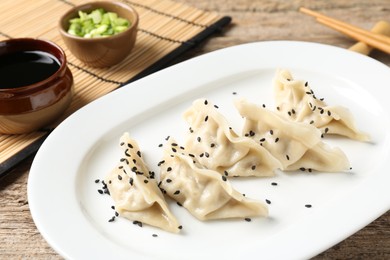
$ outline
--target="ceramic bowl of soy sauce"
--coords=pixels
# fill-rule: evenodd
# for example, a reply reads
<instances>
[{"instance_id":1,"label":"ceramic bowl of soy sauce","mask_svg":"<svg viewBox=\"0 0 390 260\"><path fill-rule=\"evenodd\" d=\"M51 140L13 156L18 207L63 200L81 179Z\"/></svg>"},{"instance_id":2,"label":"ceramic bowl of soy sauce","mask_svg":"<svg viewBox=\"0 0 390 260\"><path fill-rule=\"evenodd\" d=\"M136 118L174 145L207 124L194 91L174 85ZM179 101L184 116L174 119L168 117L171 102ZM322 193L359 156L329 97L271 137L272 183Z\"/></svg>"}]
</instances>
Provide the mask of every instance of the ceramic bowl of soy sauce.
<instances>
[{"instance_id":1,"label":"ceramic bowl of soy sauce","mask_svg":"<svg viewBox=\"0 0 390 260\"><path fill-rule=\"evenodd\" d=\"M0 41L0 134L22 134L32 132L46 127L60 117L67 108L72 100L74 83L72 74L67 65L66 55L60 47L51 41L29 38L20 38Z\"/></svg>"}]
</instances>

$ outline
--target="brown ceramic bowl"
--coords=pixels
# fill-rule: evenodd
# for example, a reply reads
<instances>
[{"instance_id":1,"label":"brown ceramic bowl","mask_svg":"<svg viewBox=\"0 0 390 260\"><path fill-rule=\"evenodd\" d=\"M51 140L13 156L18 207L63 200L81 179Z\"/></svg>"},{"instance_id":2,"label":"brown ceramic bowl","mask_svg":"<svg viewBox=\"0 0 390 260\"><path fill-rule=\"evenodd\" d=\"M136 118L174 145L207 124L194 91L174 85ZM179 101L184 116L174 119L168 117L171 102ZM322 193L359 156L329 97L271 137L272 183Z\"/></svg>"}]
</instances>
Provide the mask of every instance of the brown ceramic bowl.
<instances>
[{"instance_id":1,"label":"brown ceramic bowl","mask_svg":"<svg viewBox=\"0 0 390 260\"><path fill-rule=\"evenodd\" d=\"M13 55L17 55L23 52L39 52L54 57L58 65L54 67L54 72L50 71L48 75L36 82L36 78L29 80L32 76L25 71L16 68L16 74L9 77L9 83L0 83L0 133L5 134L19 134L31 132L39 129L51 123L60 116L69 105L71 101L73 92L73 77L67 65L65 53L59 46L50 41L28 38L19 38L0 42L0 70L10 66L9 57ZM10 85L17 81L19 77L28 80L27 85L14 86L10 87Z\"/></svg>"},{"instance_id":2,"label":"brown ceramic bowl","mask_svg":"<svg viewBox=\"0 0 390 260\"><path fill-rule=\"evenodd\" d=\"M92 2L75 7L68 11L60 18L59 25L59 31L66 45L75 57L91 67L107 67L112 66L120 62L128 56L134 46L136 39L138 23L138 13L130 6L120 2L110 2L100 1L98 2ZM85 38L72 35L67 32L69 25L69 20L78 17L78 11L90 12L98 8L102 8L108 12L115 12L120 17L128 19L131 23L128 29L118 34L106 37L92 38Z\"/></svg>"}]
</instances>

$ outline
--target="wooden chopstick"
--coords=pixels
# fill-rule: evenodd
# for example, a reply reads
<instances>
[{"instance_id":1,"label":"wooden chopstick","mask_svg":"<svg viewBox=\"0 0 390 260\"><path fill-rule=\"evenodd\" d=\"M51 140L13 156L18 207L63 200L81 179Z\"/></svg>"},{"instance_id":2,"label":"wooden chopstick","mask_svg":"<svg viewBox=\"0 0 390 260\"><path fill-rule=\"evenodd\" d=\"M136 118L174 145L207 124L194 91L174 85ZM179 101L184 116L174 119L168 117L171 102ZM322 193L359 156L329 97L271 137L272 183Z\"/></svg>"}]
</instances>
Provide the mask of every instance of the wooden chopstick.
<instances>
[{"instance_id":1,"label":"wooden chopstick","mask_svg":"<svg viewBox=\"0 0 390 260\"><path fill-rule=\"evenodd\" d=\"M360 28L346 23L326 16L314 11L301 7L300 10L301 12L315 17L317 21L327 26L347 35L352 38L365 43L373 47L383 51L390 54L390 37L374 33Z\"/></svg>"}]
</instances>

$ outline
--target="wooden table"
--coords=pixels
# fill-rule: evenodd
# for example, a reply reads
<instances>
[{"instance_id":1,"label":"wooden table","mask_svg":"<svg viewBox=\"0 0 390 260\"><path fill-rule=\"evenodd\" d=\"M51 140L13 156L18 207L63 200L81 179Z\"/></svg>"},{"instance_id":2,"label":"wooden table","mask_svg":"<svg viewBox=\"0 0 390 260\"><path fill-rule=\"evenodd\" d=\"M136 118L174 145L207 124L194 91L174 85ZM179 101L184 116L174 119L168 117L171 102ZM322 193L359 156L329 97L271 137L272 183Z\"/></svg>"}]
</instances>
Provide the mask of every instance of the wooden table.
<instances>
[{"instance_id":1,"label":"wooden table","mask_svg":"<svg viewBox=\"0 0 390 260\"><path fill-rule=\"evenodd\" d=\"M272 40L296 40L322 43L347 48L355 42L340 34L317 23L310 17L300 14L297 10L301 5L361 27L369 29L380 19L390 21L390 0L355 0L351 1L347 0L288 1L278 0L177 0L205 10L215 11L233 17L233 23L222 33L211 38L199 47L184 55L180 60L184 60L198 55L222 48L248 42ZM34 224L30 214L26 191L28 174L32 158L19 165L11 174L0 181L0 259L21 258L56 259L60 258L41 236ZM319 255L314 259L390 259L390 212L387 212L362 230ZM374 51L371 56L385 64L390 65L390 56L378 51Z\"/></svg>"}]
</instances>

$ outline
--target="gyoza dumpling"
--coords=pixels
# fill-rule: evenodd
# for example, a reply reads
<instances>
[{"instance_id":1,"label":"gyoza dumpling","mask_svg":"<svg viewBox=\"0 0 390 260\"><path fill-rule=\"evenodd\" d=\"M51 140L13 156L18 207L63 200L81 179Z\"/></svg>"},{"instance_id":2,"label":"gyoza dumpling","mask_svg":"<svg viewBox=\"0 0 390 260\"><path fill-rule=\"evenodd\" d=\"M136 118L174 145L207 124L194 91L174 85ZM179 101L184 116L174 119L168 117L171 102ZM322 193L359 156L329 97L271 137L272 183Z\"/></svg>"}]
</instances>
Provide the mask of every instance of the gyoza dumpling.
<instances>
[{"instance_id":1,"label":"gyoza dumpling","mask_svg":"<svg viewBox=\"0 0 390 260\"><path fill-rule=\"evenodd\" d=\"M337 148L332 148L321 141L321 133L318 129L311 125L287 120L274 112L251 103L243 99L234 102L239 112L245 119L245 123L243 129L243 134L248 134L253 138L262 146L265 148L283 164L282 170L314 170L330 172L341 171L350 169L349 161L343 152Z\"/></svg>"},{"instance_id":2,"label":"gyoza dumpling","mask_svg":"<svg viewBox=\"0 0 390 260\"><path fill-rule=\"evenodd\" d=\"M165 145L163 160L160 162L161 168L161 179L159 186L165 193L178 202L184 207L193 215L200 220L220 219L231 218L242 218L254 216L268 216L267 206L260 202L247 198L232 187L225 175L222 175L215 171L203 168L194 157L184 153L185 150L178 147L174 140L170 139L170 142Z\"/></svg>"},{"instance_id":3,"label":"gyoza dumpling","mask_svg":"<svg viewBox=\"0 0 390 260\"><path fill-rule=\"evenodd\" d=\"M285 70L279 70L276 74L274 81L275 96L277 111L284 117L290 120L298 122L303 122L311 124L320 129L323 134L335 134L344 136L361 141L369 141L369 136L366 134L361 132L357 129L352 115L347 108L340 106L329 106L321 99L317 98L307 82L299 80L294 80L289 71Z\"/></svg>"},{"instance_id":4,"label":"gyoza dumpling","mask_svg":"<svg viewBox=\"0 0 390 260\"><path fill-rule=\"evenodd\" d=\"M176 233L180 231L178 222L170 211L161 191L158 187L153 173L149 171L143 159L137 143L129 137L127 132L120 139L120 145L124 151L123 155L118 166L111 171L105 179L109 192L115 203L115 209L120 215L128 219L141 222L153 226L158 227L167 231Z\"/></svg>"},{"instance_id":5,"label":"gyoza dumpling","mask_svg":"<svg viewBox=\"0 0 390 260\"><path fill-rule=\"evenodd\" d=\"M186 142L186 149L196 157L199 162L207 168L217 171L222 174L228 172L229 176L270 176L274 175L274 170L280 167L280 163L265 149L249 138L238 136L229 126L226 120L211 103L203 99L197 99L193 104L184 114L184 119L190 124L190 132L187 137Z\"/></svg>"}]
</instances>

